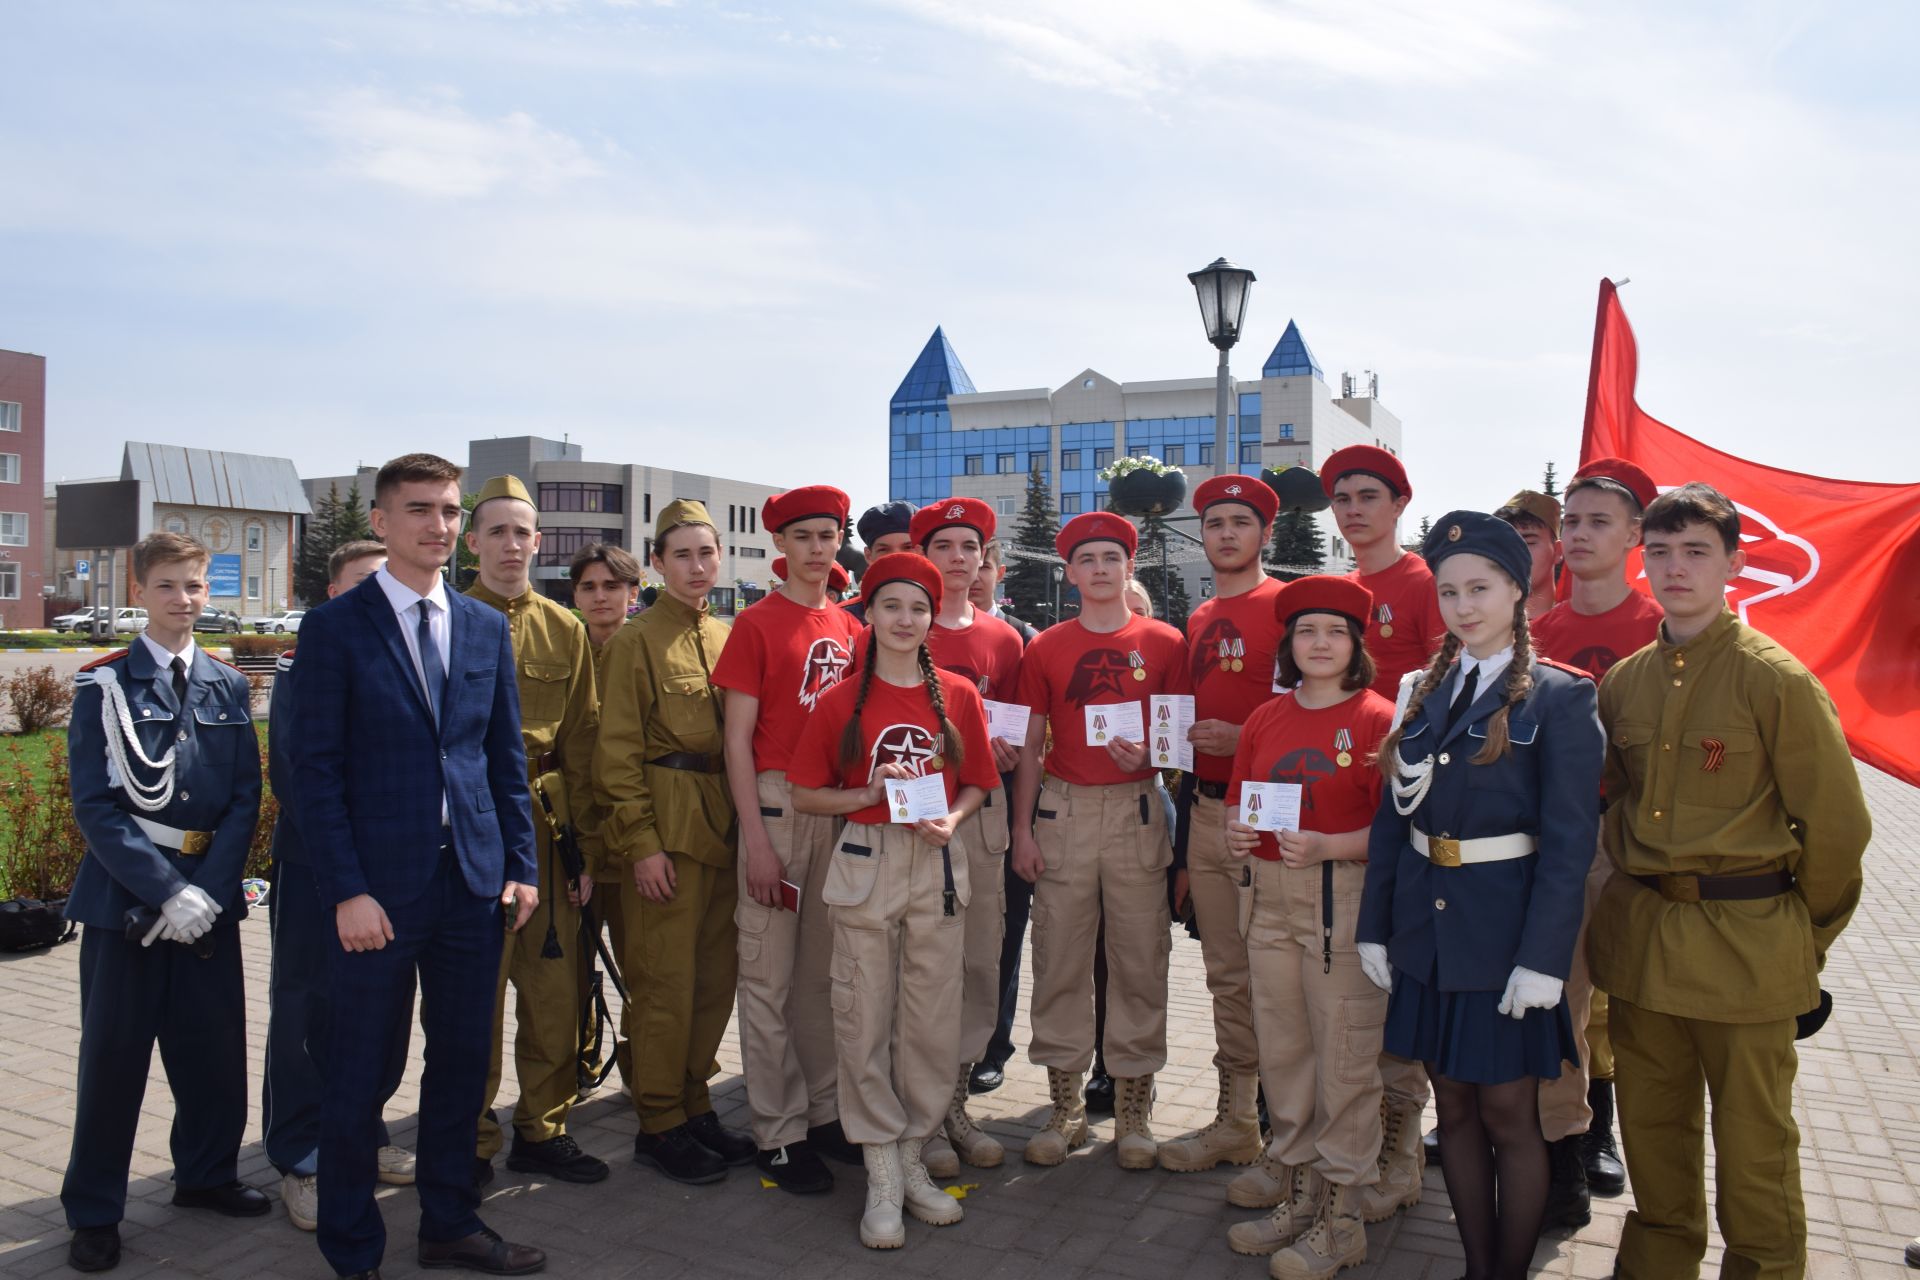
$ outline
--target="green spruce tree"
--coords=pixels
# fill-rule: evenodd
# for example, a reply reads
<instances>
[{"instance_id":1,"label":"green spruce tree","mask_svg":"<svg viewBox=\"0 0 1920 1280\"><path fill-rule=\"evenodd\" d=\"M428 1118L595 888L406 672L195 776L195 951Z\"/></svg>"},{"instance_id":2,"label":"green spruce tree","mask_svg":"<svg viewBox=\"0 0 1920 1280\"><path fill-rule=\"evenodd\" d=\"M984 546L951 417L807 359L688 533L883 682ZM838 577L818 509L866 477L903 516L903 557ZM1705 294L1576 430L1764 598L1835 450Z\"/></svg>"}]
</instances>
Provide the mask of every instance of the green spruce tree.
<instances>
[{"instance_id":1,"label":"green spruce tree","mask_svg":"<svg viewBox=\"0 0 1920 1280\"><path fill-rule=\"evenodd\" d=\"M328 563L332 550L340 544L336 539L341 519L341 501L336 487L330 487L309 517L295 558L294 575L294 590L296 597L310 607L327 600Z\"/></svg>"},{"instance_id":2,"label":"green spruce tree","mask_svg":"<svg viewBox=\"0 0 1920 1280\"><path fill-rule=\"evenodd\" d=\"M1432 522L1431 517L1423 515L1421 519L1419 530L1419 540L1424 545L1426 539L1431 532Z\"/></svg>"},{"instance_id":3,"label":"green spruce tree","mask_svg":"<svg viewBox=\"0 0 1920 1280\"><path fill-rule=\"evenodd\" d=\"M340 515L340 543L358 540L376 540L370 522L367 504L356 478L351 484L346 498L342 504Z\"/></svg>"},{"instance_id":4,"label":"green spruce tree","mask_svg":"<svg viewBox=\"0 0 1920 1280\"><path fill-rule=\"evenodd\" d=\"M1159 516L1146 516L1140 522L1140 537L1135 564L1135 575L1146 588L1155 605L1156 617L1184 631L1192 606L1182 573L1177 565L1168 564L1163 571L1161 558L1163 544L1169 552L1179 545L1179 538L1168 537L1167 526Z\"/></svg>"},{"instance_id":5,"label":"green spruce tree","mask_svg":"<svg viewBox=\"0 0 1920 1280\"><path fill-rule=\"evenodd\" d=\"M1023 512L1011 538L1012 547L1027 554L1008 558L1008 573L1003 586L1014 613L1037 628L1043 629L1060 620L1054 607L1055 591L1051 560L1057 555L1054 544L1059 526L1050 488L1042 471L1036 467L1029 472Z\"/></svg>"},{"instance_id":6,"label":"green spruce tree","mask_svg":"<svg viewBox=\"0 0 1920 1280\"><path fill-rule=\"evenodd\" d=\"M1560 492L1557 482L1557 476L1555 464L1551 459L1546 464L1542 491L1547 497L1559 498Z\"/></svg>"},{"instance_id":7,"label":"green spruce tree","mask_svg":"<svg viewBox=\"0 0 1920 1280\"><path fill-rule=\"evenodd\" d=\"M1298 510L1288 510L1279 515L1274 523L1268 559L1276 568L1275 573L1282 581L1289 581L1321 571L1325 562L1325 547L1320 527L1312 514Z\"/></svg>"}]
</instances>

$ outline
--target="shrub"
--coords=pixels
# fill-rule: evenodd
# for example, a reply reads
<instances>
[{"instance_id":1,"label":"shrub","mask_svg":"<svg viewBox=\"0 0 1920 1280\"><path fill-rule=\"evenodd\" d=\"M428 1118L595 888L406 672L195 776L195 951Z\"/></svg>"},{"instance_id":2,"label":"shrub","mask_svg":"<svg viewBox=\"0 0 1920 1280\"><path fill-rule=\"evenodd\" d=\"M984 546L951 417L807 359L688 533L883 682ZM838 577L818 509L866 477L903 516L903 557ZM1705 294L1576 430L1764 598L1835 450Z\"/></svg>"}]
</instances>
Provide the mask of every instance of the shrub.
<instances>
[{"instance_id":1,"label":"shrub","mask_svg":"<svg viewBox=\"0 0 1920 1280\"><path fill-rule=\"evenodd\" d=\"M69 717L74 697L72 679L61 677L51 665L23 669L1 682L14 722L16 732L24 734L65 724Z\"/></svg>"},{"instance_id":2,"label":"shrub","mask_svg":"<svg viewBox=\"0 0 1920 1280\"><path fill-rule=\"evenodd\" d=\"M241 633L229 637L229 646L235 658L275 656L296 646L297 634L275 634Z\"/></svg>"},{"instance_id":3,"label":"shrub","mask_svg":"<svg viewBox=\"0 0 1920 1280\"><path fill-rule=\"evenodd\" d=\"M43 780L18 740L6 742L4 762L0 762L0 812L5 825L0 827L0 874L10 895L48 900L66 898L86 846L74 819L66 745L59 735L47 735Z\"/></svg>"}]
</instances>

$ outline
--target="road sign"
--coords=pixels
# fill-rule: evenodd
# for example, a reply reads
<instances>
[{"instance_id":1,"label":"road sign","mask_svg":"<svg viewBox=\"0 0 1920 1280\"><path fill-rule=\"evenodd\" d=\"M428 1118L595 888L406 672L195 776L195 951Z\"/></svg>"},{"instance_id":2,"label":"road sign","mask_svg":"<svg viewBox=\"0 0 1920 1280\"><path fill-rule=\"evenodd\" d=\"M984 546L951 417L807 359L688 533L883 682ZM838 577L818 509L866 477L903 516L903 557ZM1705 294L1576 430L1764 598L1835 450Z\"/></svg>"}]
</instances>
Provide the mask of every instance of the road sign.
<instances>
[{"instance_id":1,"label":"road sign","mask_svg":"<svg viewBox=\"0 0 1920 1280\"><path fill-rule=\"evenodd\" d=\"M84 580L90 578L91 561L84 559L79 559L74 562L74 577Z\"/></svg>"}]
</instances>

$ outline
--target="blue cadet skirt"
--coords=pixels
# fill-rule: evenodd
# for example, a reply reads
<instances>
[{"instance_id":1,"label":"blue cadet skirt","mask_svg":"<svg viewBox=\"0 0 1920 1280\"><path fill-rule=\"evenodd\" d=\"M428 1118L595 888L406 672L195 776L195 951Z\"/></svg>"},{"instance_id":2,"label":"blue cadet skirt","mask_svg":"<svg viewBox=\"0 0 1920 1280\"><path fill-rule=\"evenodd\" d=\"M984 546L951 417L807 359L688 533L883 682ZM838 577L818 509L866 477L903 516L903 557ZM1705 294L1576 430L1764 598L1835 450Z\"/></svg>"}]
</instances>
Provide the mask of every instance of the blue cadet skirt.
<instances>
[{"instance_id":1,"label":"blue cadet skirt","mask_svg":"<svg viewBox=\"0 0 1920 1280\"><path fill-rule=\"evenodd\" d=\"M1527 1076L1550 1080L1560 1077L1562 1060L1578 1063L1569 1009L1564 994L1555 1009L1532 1009L1519 1021L1497 1010L1504 991L1449 992L1433 989L1396 967L1383 1039L1385 1052L1432 1065L1437 1073L1451 1080L1480 1085L1502 1084Z\"/></svg>"}]
</instances>

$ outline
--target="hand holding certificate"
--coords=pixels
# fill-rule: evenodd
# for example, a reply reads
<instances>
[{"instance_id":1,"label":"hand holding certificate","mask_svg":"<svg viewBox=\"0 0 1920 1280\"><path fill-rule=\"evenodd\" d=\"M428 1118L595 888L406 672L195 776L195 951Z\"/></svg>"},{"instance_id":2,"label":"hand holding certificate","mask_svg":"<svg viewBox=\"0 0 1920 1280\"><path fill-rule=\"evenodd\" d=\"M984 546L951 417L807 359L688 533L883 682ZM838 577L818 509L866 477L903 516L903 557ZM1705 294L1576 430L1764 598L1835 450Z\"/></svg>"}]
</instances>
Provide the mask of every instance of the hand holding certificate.
<instances>
[{"instance_id":1,"label":"hand holding certificate","mask_svg":"<svg viewBox=\"0 0 1920 1280\"><path fill-rule=\"evenodd\" d=\"M1269 832L1299 830L1302 785L1295 783L1265 783L1247 782L1241 784L1240 821L1255 830Z\"/></svg>"},{"instance_id":2,"label":"hand holding certificate","mask_svg":"<svg viewBox=\"0 0 1920 1280\"><path fill-rule=\"evenodd\" d=\"M950 812L942 773L937 772L916 778L888 778L885 783L885 792L889 813L889 821L898 824L911 824L928 819L945 819Z\"/></svg>"},{"instance_id":3,"label":"hand holding certificate","mask_svg":"<svg viewBox=\"0 0 1920 1280\"><path fill-rule=\"evenodd\" d=\"M1195 701L1192 695L1151 695L1149 759L1155 768L1173 768L1191 772L1194 767L1194 751L1188 735L1194 723Z\"/></svg>"},{"instance_id":4,"label":"hand holding certificate","mask_svg":"<svg viewBox=\"0 0 1920 1280\"><path fill-rule=\"evenodd\" d=\"M1089 746L1104 746L1117 739L1137 744L1144 743L1146 736L1144 722L1139 701L1090 705L1084 708L1086 741Z\"/></svg>"},{"instance_id":5,"label":"hand holding certificate","mask_svg":"<svg viewBox=\"0 0 1920 1280\"><path fill-rule=\"evenodd\" d=\"M1023 704L1004 703L988 699L984 703L988 718L989 738L1006 740L1016 746L1023 745L1027 738L1031 709Z\"/></svg>"}]
</instances>

